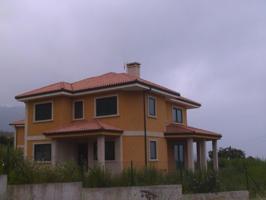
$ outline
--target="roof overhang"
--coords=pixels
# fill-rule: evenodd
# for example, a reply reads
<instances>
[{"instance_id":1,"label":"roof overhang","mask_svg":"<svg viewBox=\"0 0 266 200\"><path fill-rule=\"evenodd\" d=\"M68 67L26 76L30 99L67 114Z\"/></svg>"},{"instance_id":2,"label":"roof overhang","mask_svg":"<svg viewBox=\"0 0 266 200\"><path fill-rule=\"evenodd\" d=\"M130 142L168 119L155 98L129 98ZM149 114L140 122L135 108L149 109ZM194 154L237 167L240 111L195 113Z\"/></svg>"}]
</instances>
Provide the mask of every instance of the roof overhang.
<instances>
[{"instance_id":1,"label":"roof overhang","mask_svg":"<svg viewBox=\"0 0 266 200\"><path fill-rule=\"evenodd\" d=\"M191 138L195 140L217 140L221 139L222 136L219 135L215 136L217 135L213 135L194 133L165 133L165 138L172 139L186 139Z\"/></svg>"},{"instance_id":2,"label":"roof overhang","mask_svg":"<svg viewBox=\"0 0 266 200\"><path fill-rule=\"evenodd\" d=\"M49 133L51 134L42 133L47 137L52 139L69 138L82 138L86 137L101 136L119 136L123 133L122 132L108 131L102 131L97 130L93 131L88 131L80 132L62 133Z\"/></svg>"}]
</instances>

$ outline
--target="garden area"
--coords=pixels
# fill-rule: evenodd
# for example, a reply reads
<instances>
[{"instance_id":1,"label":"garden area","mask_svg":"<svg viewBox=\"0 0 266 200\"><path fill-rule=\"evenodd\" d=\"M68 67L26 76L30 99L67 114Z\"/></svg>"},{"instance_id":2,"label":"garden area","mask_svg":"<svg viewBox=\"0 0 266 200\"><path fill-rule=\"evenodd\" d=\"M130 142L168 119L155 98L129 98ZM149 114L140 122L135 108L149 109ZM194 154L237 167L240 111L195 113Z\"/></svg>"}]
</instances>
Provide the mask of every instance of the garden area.
<instances>
[{"instance_id":1,"label":"garden area","mask_svg":"<svg viewBox=\"0 0 266 200\"><path fill-rule=\"evenodd\" d=\"M74 182L78 181L82 182L84 187L108 187L131 186L163 185L166 184L182 184L184 193L204 193L226 191L245 190L249 190L252 197L264 197L266 189L266 161L250 157L246 158L242 151L231 148L220 149L219 154L220 160L219 164L220 170L216 172L209 170L205 172L199 171L192 173L181 169L173 172L160 171L150 166L142 169L137 169L132 166L118 175L113 175L108 171L98 167L86 170L72 162L61 163L55 166L40 164L24 159L21 151L13 149L9 140L6 144L0 144L0 174L7 174L9 184L25 184L42 183L65 182ZM209 161L209 165L208 169L211 169L211 161Z\"/></svg>"}]
</instances>

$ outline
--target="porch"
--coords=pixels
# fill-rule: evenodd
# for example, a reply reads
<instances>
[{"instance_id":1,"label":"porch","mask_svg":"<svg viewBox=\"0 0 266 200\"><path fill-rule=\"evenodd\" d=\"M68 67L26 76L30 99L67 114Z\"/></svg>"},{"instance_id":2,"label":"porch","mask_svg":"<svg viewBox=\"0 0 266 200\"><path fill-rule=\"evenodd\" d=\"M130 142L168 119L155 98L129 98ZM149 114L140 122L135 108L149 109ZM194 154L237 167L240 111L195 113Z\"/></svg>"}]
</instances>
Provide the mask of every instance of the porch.
<instances>
[{"instance_id":1,"label":"porch","mask_svg":"<svg viewBox=\"0 0 266 200\"><path fill-rule=\"evenodd\" d=\"M111 171L115 173L121 172L122 168L122 140L121 133L122 135L122 130L112 127L108 125L104 124L97 120L89 121L84 121L74 122L66 127L60 129L54 130L44 133L45 136L53 140L53 164L59 163L61 162L72 161L83 167L89 168L93 168L95 166L99 166L103 168Z\"/></svg>"},{"instance_id":2,"label":"porch","mask_svg":"<svg viewBox=\"0 0 266 200\"><path fill-rule=\"evenodd\" d=\"M167 139L168 163L168 167L169 171L178 169L182 168L187 169L193 172L196 168L202 170L207 170L207 147L206 149L207 142L212 142L212 151L213 153L212 158L213 164L213 169L217 171L218 169L218 155L217 142L221 137L221 135L213 132L208 131L201 129L174 124L170 124L166 129L165 138Z\"/></svg>"}]
</instances>

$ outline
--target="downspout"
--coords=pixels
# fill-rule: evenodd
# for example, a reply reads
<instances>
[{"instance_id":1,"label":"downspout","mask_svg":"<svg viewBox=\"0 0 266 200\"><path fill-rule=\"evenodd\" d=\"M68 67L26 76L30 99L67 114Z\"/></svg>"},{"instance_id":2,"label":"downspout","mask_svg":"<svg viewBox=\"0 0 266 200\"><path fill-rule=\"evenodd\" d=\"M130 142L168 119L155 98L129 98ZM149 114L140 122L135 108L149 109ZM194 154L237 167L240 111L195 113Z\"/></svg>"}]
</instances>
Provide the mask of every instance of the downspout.
<instances>
[{"instance_id":1,"label":"downspout","mask_svg":"<svg viewBox=\"0 0 266 200\"><path fill-rule=\"evenodd\" d=\"M143 111L144 121L144 150L145 156L144 154L145 160L145 167L149 166L148 165L147 150L147 123L146 108L146 92L149 91L150 93L151 89L151 88L148 90L144 90L143 93L143 103L144 107L143 105L144 109Z\"/></svg>"}]
</instances>

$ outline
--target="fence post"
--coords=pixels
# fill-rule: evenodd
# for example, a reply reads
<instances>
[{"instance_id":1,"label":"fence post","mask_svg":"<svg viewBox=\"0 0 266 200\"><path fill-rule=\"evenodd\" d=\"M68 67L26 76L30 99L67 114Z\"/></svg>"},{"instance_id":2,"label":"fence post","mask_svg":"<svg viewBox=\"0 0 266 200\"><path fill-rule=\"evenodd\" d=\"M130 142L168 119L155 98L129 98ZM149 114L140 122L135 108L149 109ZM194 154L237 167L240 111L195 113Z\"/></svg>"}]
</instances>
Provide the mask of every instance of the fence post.
<instances>
[{"instance_id":1,"label":"fence post","mask_svg":"<svg viewBox=\"0 0 266 200\"><path fill-rule=\"evenodd\" d=\"M0 199L2 200L6 200L7 198L7 175L0 175Z\"/></svg>"}]
</instances>

